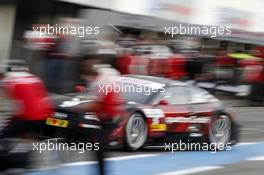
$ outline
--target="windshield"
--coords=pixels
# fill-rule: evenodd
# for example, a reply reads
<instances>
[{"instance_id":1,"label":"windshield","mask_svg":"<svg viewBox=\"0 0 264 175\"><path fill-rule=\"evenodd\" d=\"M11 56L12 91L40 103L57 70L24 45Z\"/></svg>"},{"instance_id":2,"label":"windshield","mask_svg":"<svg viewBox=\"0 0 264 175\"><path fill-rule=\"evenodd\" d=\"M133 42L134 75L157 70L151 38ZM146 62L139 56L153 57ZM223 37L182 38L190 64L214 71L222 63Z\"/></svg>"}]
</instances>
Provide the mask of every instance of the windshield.
<instances>
[{"instance_id":1,"label":"windshield","mask_svg":"<svg viewBox=\"0 0 264 175\"><path fill-rule=\"evenodd\" d=\"M123 98L128 102L132 102L144 104L148 103L149 99L155 94L156 94L159 89L144 85L140 84L132 83L121 83L122 86L121 87L122 89L121 90Z\"/></svg>"}]
</instances>

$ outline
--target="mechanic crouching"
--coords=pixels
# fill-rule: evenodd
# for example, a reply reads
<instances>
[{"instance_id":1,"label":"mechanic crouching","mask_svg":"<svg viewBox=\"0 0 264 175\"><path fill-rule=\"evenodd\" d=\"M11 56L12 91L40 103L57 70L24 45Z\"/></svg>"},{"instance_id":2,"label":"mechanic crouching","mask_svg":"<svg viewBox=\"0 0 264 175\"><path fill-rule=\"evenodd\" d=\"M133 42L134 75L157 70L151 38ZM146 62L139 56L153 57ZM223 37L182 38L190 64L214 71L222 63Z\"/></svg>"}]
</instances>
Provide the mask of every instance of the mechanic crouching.
<instances>
[{"instance_id":1,"label":"mechanic crouching","mask_svg":"<svg viewBox=\"0 0 264 175\"><path fill-rule=\"evenodd\" d=\"M105 168L105 164L104 160L105 156L106 148L108 144L108 140L109 136L116 127L119 121L120 117L125 113L123 109L124 100L123 100L121 92L115 91L113 89L113 83L117 82L119 78L119 72L113 68L105 67L98 67L95 65L99 65L102 61L99 55L95 54L93 55L84 55L84 72L83 77L85 81L88 86L88 94L95 96L94 102L84 106L81 106L79 110L90 112L95 112L101 122L102 129L95 133L95 136L91 137L96 138L96 142L99 142L100 148L96 153L97 158L99 165L99 169L100 175L105 175L106 173Z\"/></svg>"}]
</instances>

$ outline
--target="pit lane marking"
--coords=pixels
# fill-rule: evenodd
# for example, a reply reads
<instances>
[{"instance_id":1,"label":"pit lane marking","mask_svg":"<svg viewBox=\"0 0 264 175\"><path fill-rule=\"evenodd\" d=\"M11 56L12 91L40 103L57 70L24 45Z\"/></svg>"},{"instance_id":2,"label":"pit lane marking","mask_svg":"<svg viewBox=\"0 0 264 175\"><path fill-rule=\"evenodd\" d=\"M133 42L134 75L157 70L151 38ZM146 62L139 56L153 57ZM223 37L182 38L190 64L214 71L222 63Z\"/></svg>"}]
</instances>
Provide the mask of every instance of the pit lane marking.
<instances>
[{"instance_id":1,"label":"pit lane marking","mask_svg":"<svg viewBox=\"0 0 264 175\"><path fill-rule=\"evenodd\" d=\"M126 156L122 156L109 158L105 159L108 161L120 161L125 160L136 159L141 158L152 157L160 155L161 154L142 154L138 155L134 155ZM80 161L78 162L74 162L62 164L62 166L74 166L89 165L95 164L98 162L94 161Z\"/></svg>"},{"instance_id":2,"label":"pit lane marking","mask_svg":"<svg viewBox=\"0 0 264 175\"><path fill-rule=\"evenodd\" d=\"M246 159L246 160L251 161L264 161L264 156L257 156L259 157L254 157Z\"/></svg>"},{"instance_id":3,"label":"pit lane marking","mask_svg":"<svg viewBox=\"0 0 264 175\"><path fill-rule=\"evenodd\" d=\"M234 146L238 146L251 145L258 144L258 142L241 142L236 145Z\"/></svg>"},{"instance_id":4,"label":"pit lane marking","mask_svg":"<svg viewBox=\"0 0 264 175\"><path fill-rule=\"evenodd\" d=\"M263 132L263 130L262 129L250 128L241 128L242 131L259 131Z\"/></svg>"},{"instance_id":5,"label":"pit lane marking","mask_svg":"<svg viewBox=\"0 0 264 175\"><path fill-rule=\"evenodd\" d=\"M158 174L156 175L185 175L189 174L202 172L207 171L209 171L219 169L224 167L221 166L204 166L200 167L196 167L186 170L182 170L171 172L164 173Z\"/></svg>"},{"instance_id":6,"label":"pit lane marking","mask_svg":"<svg viewBox=\"0 0 264 175\"><path fill-rule=\"evenodd\" d=\"M159 154L139 154L141 155L136 155L124 156L109 158L108 158L105 160L114 161L127 160L140 158L151 157L161 155Z\"/></svg>"}]
</instances>

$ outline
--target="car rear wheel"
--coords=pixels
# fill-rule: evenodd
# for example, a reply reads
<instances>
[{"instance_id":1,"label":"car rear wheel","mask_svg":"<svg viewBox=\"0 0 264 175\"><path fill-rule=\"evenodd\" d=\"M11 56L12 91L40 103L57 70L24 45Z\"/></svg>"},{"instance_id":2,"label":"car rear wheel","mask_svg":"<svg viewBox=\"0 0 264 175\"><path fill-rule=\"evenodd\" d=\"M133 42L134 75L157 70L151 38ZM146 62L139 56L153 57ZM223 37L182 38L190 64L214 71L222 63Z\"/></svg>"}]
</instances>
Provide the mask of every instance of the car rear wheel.
<instances>
[{"instance_id":1,"label":"car rear wheel","mask_svg":"<svg viewBox=\"0 0 264 175\"><path fill-rule=\"evenodd\" d=\"M211 123L209 130L209 140L210 144L213 144L217 146L223 145L225 146L230 142L232 131L232 121L228 115L226 115L222 114L214 118Z\"/></svg>"},{"instance_id":2,"label":"car rear wheel","mask_svg":"<svg viewBox=\"0 0 264 175\"><path fill-rule=\"evenodd\" d=\"M126 148L130 151L135 151L139 149L143 146L147 139L147 125L143 115L139 113L135 113L131 115L126 125L126 132L125 136L126 142Z\"/></svg>"}]
</instances>

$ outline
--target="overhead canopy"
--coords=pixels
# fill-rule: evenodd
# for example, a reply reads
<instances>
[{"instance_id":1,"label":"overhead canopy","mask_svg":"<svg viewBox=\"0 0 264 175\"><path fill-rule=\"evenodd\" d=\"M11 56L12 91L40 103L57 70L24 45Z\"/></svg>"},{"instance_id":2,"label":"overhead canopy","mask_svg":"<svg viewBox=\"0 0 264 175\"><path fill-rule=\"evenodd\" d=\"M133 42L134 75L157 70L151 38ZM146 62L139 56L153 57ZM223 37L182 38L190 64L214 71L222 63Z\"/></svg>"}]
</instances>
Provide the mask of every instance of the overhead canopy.
<instances>
[{"instance_id":1,"label":"overhead canopy","mask_svg":"<svg viewBox=\"0 0 264 175\"><path fill-rule=\"evenodd\" d=\"M108 26L116 26L132 28L137 29L144 29L146 30L165 33L165 27L170 27L182 25L180 26L184 27L201 27L199 28L207 27L209 28L214 26L201 25L185 23L168 20L163 19L155 17L146 16L129 14L117 12L104 10L90 9L85 9L81 11L79 16L84 20L85 25ZM211 34L204 34L202 33L198 35L190 35L186 34L186 36L193 36L204 37L214 39L223 40L242 43L249 44L260 45L264 45L264 33L247 32L240 30L235 30L231 29L232 33L228 35L226 34L219 35L215 37L211 37Z\"/></svg>"}]
</instances>

